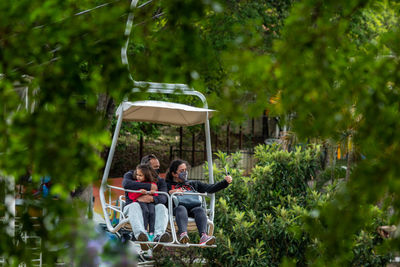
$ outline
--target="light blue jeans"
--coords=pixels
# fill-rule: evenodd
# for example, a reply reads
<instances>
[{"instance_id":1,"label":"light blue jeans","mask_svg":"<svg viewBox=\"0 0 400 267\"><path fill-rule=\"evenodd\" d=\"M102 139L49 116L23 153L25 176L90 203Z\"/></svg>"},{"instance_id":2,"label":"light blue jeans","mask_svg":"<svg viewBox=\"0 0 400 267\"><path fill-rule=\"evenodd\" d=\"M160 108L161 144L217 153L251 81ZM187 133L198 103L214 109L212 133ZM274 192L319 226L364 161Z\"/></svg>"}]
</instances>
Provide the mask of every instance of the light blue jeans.
<instances>
[{"instance_id":1,"label":"light blue jeans","mask_svg":"<svg viewBox=\"0 0 400 267\"><path fill-rule=\"evenodd\" d=\"M143 216L141 208L138 202L134 202L124 207L124 215L128 218L132 228L133 233L136 239L137 239L140 232L148 233L144 228ZM166 230L168 223L168 211L165 205L161 204L155 204L155 229L154 236L163 234Z\"/></svg>"}]
</instances>

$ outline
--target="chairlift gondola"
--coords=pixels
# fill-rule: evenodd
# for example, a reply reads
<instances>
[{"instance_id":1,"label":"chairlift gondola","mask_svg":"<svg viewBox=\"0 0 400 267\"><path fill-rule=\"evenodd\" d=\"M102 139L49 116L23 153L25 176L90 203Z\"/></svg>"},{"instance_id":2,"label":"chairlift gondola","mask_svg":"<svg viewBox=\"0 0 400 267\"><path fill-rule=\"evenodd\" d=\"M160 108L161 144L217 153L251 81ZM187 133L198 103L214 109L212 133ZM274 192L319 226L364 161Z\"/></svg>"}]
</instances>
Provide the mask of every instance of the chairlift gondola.
<instances>
[{"instance_id":1,"label":"chairlift gondola","mask_svg":"<svg viewBox=\"0 0 400 267\"><path fill-rule=\"evenodd\" d=\"M148 122L180 126L191 126L200 124L204 124L205 133L208 168L209 181L210 185L214 183L211 145L209 121L214 110L208 109L208 105L206 99L203 94L189 87L185 84L175 84L163 83L143 82L135 81L130 73L129 60L127 55L127 51L134 18L133 11L146 5L152 1L150 0L138 6L139 0L131 0L130 11L127 20L124 33L126 40L125 44L121 47L121 54L122 64L126 66L131 80L134 86L132 92L135 93L143 91L139 88L146 88L146 93L171 94L176 94L196 96L203 102L203 108L199 108L191 106L175 103L156 101L141 101L133 102L125 101L120 104L117 110L116 115L118 118L104 171L101 185L99 191L99 195L107 230L112 233L116 233L122 228L129 224L129 220L125 216L123 212L123 200L121 196L119 203L113 203L111 197L111 190L117 190L121 192L140 192L136 190L124 190L123 188L110 185L107 182L110 169L115 150L122 121L135 121ZM212 235L214 227L213 221L214 217L215 198L214 194L185 192L184 194L197 194L201 196L203 200L203 205L206 209L208 234ZM168 202L169 223L173 240L168 243L163 243L164 246L186 247L195 246L204 246L204 245L188 243L183 245L178 242L175 230L175 224L173 216L172 196L165 192L156 191L159 194L166 195ZM110 218L111 212L115 212L119 214L119 221L116 225L112 225ZM143 241L134 241L138 244L157 244L157 242ZM107 203L105 197L106 189L109 194ZM207 205L205 196L209 196L209 205ZM208 247L215 247L215 245L211 245ZM194 223L189 220L189 224Z\"/></svg>"},{"instance_id":2,"label":"chairlift gondola","mask_svg":"<svg viewBox=\"0 0 400 267\"><path fill-rule=\"evenodd\" d=\"M209 109L205 98L201 93L190 88L186 85L180 84L146 83L148 82L135 82L136 85L149 87L147 92L151 93L168 94L176 94L191 95L199 97L203 103L203 108L195 107L183 104L152 100L131 102L126 100L120 104L116 112L118 118L105 168L101 185L99 190L99 194L107 229L112 233L116 233L122 228L130 224L123 212L123 200L121 197L118 204L111 201L111 194L112 190L122 192L141 192L137 190L128 190L107 184L107 180L115 150L121 125L123 121L149 122L177 126L190 126L204 124L208 166L212 166L212 157L210 135L209 121L214 111ZM193 243L181 244L177 241L173 211L173 205L172 196L165 192L156 192L167 196L168 202L169 225L171 230L172 238L172 242L162 244L165 246L184 247L199 246L205 246ZM203 199L203 207L205 207L208 221L208 234L212 234L214 227L213 221L214 217L215 198L214 194L185 192L184 194L195 194L200 195ZM120 220L116 225L112 225L110 218L111 212L116 212L119 216ZM213 168L208 168L209 180L210 185L214 183L213 172ZM142 244L150 244L154 245L158 242L142 241L135 241L135 243ZM109 194L108 201L106 201L105 194L107 190ZM134 88L132 92L139 92L140 88ZM206 197L210 198L208 206L207 204ZM208 247L215 247L214 244Z\"/></svg>"}]
</instances>

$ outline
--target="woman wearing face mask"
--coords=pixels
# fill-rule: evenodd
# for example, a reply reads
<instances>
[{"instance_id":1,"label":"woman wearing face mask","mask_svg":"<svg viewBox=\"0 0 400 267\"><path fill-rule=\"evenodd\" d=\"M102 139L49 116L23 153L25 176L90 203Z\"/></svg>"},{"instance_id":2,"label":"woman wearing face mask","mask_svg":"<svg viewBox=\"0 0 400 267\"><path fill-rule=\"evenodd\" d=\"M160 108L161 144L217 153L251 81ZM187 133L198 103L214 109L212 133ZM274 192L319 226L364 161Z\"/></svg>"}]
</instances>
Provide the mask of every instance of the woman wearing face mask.
<instances>
[{"instance_id":1,"label":"woman wearing face mask","mask_svg":"<svg viewBox=\"0 0 400 267\"><path fill-rule=\"evenodd\" d=\"M232 176L225 176L225 179L220 182L213 184L208 184L198 181L187 181L187 171L188 165L186 161L180 160L173 160L171 163L166 176L166 180L169 194L180 192L188 191L204 193L214 193L227 187L232 181ZM178 241L181 243L188 243L189 239L187 232L188 217L194 217L200 237L200 245L211 245L215 243L215 237L206 235L207 225L207 219L206 212L203 207L199 206L192 208L189 211L184 205L179 205L174 208L173 212L175 216L178 228Z\"/></svg>"}]
</instances>

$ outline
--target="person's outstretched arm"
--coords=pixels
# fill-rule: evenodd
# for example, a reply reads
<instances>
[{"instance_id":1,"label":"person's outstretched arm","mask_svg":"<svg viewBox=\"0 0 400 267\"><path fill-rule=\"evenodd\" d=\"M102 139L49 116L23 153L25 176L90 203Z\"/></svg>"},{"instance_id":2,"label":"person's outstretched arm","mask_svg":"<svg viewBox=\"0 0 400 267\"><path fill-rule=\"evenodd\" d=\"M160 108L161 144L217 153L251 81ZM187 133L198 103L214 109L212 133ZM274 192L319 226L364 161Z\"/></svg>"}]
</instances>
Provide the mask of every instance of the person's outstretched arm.
<instances>
[{"instance_id":1,"label":"person's outstretched arm","mask_svg":"<svg viewBox=\"0 0 400 267\"><path fill-rule=\"evenodd\" d=\"M214 193L219 191L229 186L229 185L232 181L232 177L230 176L225 176L224 180L221 181L217 183L212 184L208 184L198 181L191 181L190 183L194 188L197 191L201 193Z\"/></svg>"}]
</instances>

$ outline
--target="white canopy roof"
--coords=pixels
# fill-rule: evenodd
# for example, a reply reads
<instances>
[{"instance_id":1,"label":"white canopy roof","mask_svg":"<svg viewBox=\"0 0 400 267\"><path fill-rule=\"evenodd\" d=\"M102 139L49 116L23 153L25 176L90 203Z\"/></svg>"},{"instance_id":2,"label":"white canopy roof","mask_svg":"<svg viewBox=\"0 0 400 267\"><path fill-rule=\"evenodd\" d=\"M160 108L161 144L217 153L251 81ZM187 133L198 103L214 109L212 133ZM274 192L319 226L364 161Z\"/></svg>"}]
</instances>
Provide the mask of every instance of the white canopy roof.
<instances>
[{"instance_id":1,"label":"white canopy roof","mask_svg":"<svg viewBox=\"0 0 400 267\"><path fill-rule=\"evenodd\" d=\"M205 123L206 119L212 117L212 114L215 110L194 107L182 104L159 101L146 100L148 101L124 102L118 107L116 114L118 117L121 107L123 110L123 121L136 121L157 123L181 126L191 126Z\"/></svg>"}]
</instances>

